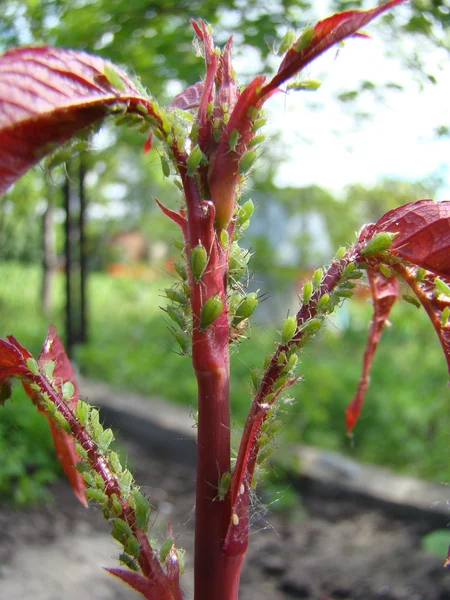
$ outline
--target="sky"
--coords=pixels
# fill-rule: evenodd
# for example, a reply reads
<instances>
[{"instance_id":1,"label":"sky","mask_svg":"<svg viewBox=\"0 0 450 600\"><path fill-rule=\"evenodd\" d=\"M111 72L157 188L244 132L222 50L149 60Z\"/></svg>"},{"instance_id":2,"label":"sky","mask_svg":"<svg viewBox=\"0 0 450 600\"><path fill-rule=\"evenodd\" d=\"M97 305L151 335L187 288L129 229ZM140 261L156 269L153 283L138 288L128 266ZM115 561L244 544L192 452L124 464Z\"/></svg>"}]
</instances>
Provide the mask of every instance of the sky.
<instances>
[{"instance_id":1,"label":"sky","mask_svg":"<svg viewBox=\"0 0 450 600\"><path fill-rule=\"evenodd\" d=\"M281 186L302 186L316 183L337 193L349 184L357 182L373 186L383 176L416 180L438 175L444 180L436 199L450 199L450 138L437 138L435 132L437 127L450 124L450 67L440 69L436 66L448 64L448 55L431 47L422 47L427 63L438 78L438 84L425 83L422 90L417 75L406 67L401 57L385 55L390 41L382 39L382 30L368 26L371 39L351 38L338 50L332 49L315 61L308 69L307 78L321 80L323 85L315 92L294 92L275 95L266 105L268 116L268 131L281 131L286 157L280 163L275 182ZM381 97L369 91L362 92L354 104L343 103L336 99L337 94L358 88L360 81L369 80L376 84ZM403 86L403 91L384 88L388 81ZM355 120L355 112L369 113L371 118Z\"/></svg>"}]
</instances>

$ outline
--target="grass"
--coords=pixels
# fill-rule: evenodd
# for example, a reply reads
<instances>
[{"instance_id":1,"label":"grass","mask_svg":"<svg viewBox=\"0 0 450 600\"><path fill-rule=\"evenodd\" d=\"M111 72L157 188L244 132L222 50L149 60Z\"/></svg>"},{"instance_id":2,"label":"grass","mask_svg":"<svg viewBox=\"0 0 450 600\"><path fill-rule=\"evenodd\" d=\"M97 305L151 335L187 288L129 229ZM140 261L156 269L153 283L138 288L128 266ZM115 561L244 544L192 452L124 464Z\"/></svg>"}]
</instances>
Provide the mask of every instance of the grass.
<instances>
[{"instance_id":1,"label":"grass","mask_svg":"<svg viewBox=\"0 0 450 600\"><path fill-rule=\"evenodd\" d=\"M286 422L277 445L282 446L287 442L303 442L345 452L357 459L391 467L403 472L440 481L450 479L448 456L450 424L446 364L437 339L423 312L405 304L395 307L392 317L393 327L386 330L374 363L371 385L353 443L345 436L344 410L356 389L371 309L367 303L355 302L343 308L337 320L302 356L300 370L305 379L295 387L293 406L284 405L279 411ZM165 306L160 290L172 283L168 278L150 282L114 278L95 272L88 281L90 324L88 344L77 349L76 358L79 368L87 376L104 381L117 388L161 397L196 409L196 387L189 359L178 355L177 346L168 331L168 323L158 306ZM58 275L55 287L55 309L48 318L40 314L38 301L39 271L37 267L4 262L0 267L0 275L3 285L0 291L0 337L12 333L35 354L39 352L49 320L63 332L63 279ZM239 431L247 412L251 397L250 369L261 365L266 355L273 349L277 334L274 327L253 326L252 340L244 342L232 356L232 409L235 429ZM21 430L23 440L32 433L33 426ZM28 453L30 447L8 438L8 443L20 443ZM4 408L0 415L0 422L6 420ZM27 410L21 403L20 412ZM0 433L5 438L4 427Z\"/></svg>"}]
</instances>

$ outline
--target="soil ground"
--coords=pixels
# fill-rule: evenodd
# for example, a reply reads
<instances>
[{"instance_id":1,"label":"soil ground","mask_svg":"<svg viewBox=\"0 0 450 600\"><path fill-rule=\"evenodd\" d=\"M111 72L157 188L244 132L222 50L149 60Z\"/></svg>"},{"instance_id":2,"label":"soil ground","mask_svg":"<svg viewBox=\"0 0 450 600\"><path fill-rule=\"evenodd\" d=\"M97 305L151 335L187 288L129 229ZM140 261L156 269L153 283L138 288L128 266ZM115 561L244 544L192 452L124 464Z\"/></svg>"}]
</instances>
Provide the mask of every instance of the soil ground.
<instances>
[{"instance_id":1,"label":"soil ground","mask_svg":"<svg viewBox=\"0 0 450 600\"><path fill-rule=\"evenodd\" d=\"M445 515L412 514L410 510L392 510L392 506L335 491L329 484L321 484L304 478L298 482L306 518L295 524L279 514L256 514L248 555L242 576L241 600L286 600L293 597L314 600L450 600L450 572L442 568L442 560L421 550L420 541L424 533L447 525ZM136 600L140 596L103 571L101 566L114 566L118 548L108 533L109 527L95 508L85 509L79 505L65 481L52 487L54 506L19 511L0 506L0 598L10 600ZM194 490L194 471L192 466L161 458L137 445L128 445L129 459L137 478L155 506L153 531L163 537L168 518L179 535L177 545L186 549L186 574L183 579L186 600L192 598L192 545Z\"/></svg>"}]
</instances>

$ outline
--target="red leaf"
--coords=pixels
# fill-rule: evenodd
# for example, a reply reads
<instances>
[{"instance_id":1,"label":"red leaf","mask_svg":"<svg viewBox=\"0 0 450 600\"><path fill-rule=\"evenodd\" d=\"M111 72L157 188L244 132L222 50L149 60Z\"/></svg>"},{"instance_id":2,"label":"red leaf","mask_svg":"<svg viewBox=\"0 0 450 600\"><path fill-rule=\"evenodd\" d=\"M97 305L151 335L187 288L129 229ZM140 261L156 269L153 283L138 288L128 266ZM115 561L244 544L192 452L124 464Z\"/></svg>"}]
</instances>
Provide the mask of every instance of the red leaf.
<instances>
[{"instance_id":1,"label":"red leaf","mask_svg":"<svg viewBox=\"0 0 450 600\"><path fill-rule=\"evenodd\" d=\"M70 401L71 408L75 410L78 400L79 390L74 371L65 351L63 343L58 335L55 327L51 324L48 329L47 336L38 358L38 366L42 368L46 362L53 361L55 364L53 375L54 385L61 391L62 384L71 381L74 387L74 393Z\"/></svg>"},{"instance_id":2,"label":"red leaf","mask_svg":"<svg viewBox=\"0 0 450 600\"><path fill-rule=\"evenodd\" d=\"M374 225L374 232L388 231L397 234L389 251L393 254L439 275L450 276L450 201L436 202L432 200L421 200L416 202L409 203L388 212Z\"/></svg>"},{"instance_id":3,"label":"red leaf","mask_svg":"<svg viewBox=\"0 0 450 600\"><path fill-rule=\"evenodd\" d=\"M72 409L76 408L79 393L78 386L72 366L67 356L62 342L58 335L54 326L50 325L48 331L47 336L38 359L38 366L42 368L47 361L53 361L55 365L53 372L53 385L58 388L62 395L62 384L71 381L74 387L74 393L69 402ZM56 425L50 418L48 418L57 456L76 496L83 505L87 506L87 501L85 493L86 485L83 478L76 468L76 465L80 458L75 448L74 438Z\"/></svg>"},{"instance_id":4,"label":"red leaf","mask_svg":"<svg viewBox=\"0 0 450 600\"><path fill-rule=\"evenodd\" d=\"M22 347L16 339L12 336L8 336L7 339L0 339L0 381L8 379L11 376L22 376L28 374L29 370L26 364L26 360L32 356L26 349Z\"/></svg>"},{"instance_id":5,"label":"red leaf","mask_svg":"<svg viewBox=\"0 0 450 600\"><path fill-rule=\"evenodd\" d=\"M297 73L318 56L338 42L346 38L354 35L363 27L380 14L406 0L392 0L366 11L351 10L335 14L317 23L314 28L312 38L303 48L298 51L294 49L301 38L288 50L280 66L277 75L262 89L262 94L272 91Z\"/></svg>"},{"instance_id":6,"label":"red leaf","mask_svg":"<svg viewBox=\"0 0 450 600\"><path fill-rule=\"evenodd\" d=\"M136 591L141 594L148 600L182 600L182 596L179 587L178 582L165 580L165 585L163 586L155 580L151 580L135 572L119 568L105 568L106 571L122 580Z\"/></svg>"},{"instance_id":7,"label":"red leaf","mask_svg":"<svg viewBox=\"0 0 450 600\"><path fill-rule=\"evenodd\" d=\"M415 267L401 264L395 264L391 266L405 281L411 288L423 306L435 329L437 334L446 358L449 371L450 373L450 323L448 319L443 319L444 310L449 313L450 307L450 296L436 293L435 276L430 273L426 273L424 277L417 281L416 274L417 271Z\"/></svg>"},{"instance_id":8,"label":"red leaf","mask_svg":"<svg viewBox=\"0 0 450 600\"><path fill-rule=\"evenodd\" d=\"M120 103L131 112L136 112L136 104L144 104L151 113L151 104L147 98L142 96L127 75L101 58L80 52L43 46L14 49L8 51L0 57L0 194L4 191L31 167L57 146L67 141L83 129L109 114L113 104Z\"/></svg>"},{"instance_id":9,"label":"red leaf","mask_svg":"<svg viewBox=\"0 0 450 600\"><path fill-rule=\"evenodd\" d=\"M199 107L201 98L203 94L205 83L202 81L190 86L177 95L167 107L169 110L175 108L187 111L196 109Z\"/></svg>"},{"instance_id":10,"label":"red leaf","mask_svg":"<svg viewBox=\"0 0 450 600\"><path fill-rule=\"evenodd\" d=\"M370 371L374 355L382 333L383 328L387 320L392 307L398 296L398 283L397 279L394 275L388 279L380 272L369 268L367 269L373 301L373 315L371 323L367 345L364 355L363 364L363 369L357 391L353 399L349 404L346 410L346 418L347 434L350 434L356 423L360 414L365 394L369 384Z\"/></svg>"}]
</instances>

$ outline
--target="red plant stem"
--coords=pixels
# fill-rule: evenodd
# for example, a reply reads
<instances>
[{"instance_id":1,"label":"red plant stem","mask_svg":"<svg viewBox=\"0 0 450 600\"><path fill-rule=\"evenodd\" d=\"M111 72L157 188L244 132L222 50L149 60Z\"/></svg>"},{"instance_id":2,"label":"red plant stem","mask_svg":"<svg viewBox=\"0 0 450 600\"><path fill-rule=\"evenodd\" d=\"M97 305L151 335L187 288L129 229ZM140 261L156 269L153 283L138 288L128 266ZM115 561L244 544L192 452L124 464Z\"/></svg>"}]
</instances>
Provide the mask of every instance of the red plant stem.
<instances>
[{"instance_id":1,"label":"red plant stem","mask_svg":"<svg viewBox=\"0 0 450 600\"><path fill-rule=\"evenodd\" d=\"M218 484L221 476L231 470L230 463L229 343L228 335L229 330L226 306L226 269L227 249L223 248L215 233L214 226L215 210L211 202L202 200L192 177L184 177L188 217L187 256L191 248L200 242L208 252L208 263L199 283L189 274L193 320L192 353L193 365L198 384L198 439L197 462L195 539L195 573L194 600L237 600L242 557L227 557L222 549L230 517L230 493L221 500L218 496ZM201 310L206 300L213 296L221 296L224 307L220 316L203 332L200 328Z\"/></svg>"},{"instance_id":2,"label":"red plant stem","mask_svg":"<svg viewBox=\"0 0 450 600\"><path fill-rule=\"evenodd\" d=\"M102 478L105 483L105 493L109 496L116 495L120 502L122 509L122 517L127 521L139 543L140 551L138 562L144 576L154 581L159 592L158 598L162 600L182 600L181 592L178 581L169 580L162 568L145 532L137 526L135 514L129 502L122 495L116 475L112 472L106 459L84 426L78 421L67 403L63 401L51 383L43 375L37 375L26 379L31 383L37 384L44 395L44 392L54 404L69 424L72 435L77 440L87 453L89 464Z\"/></svg>"}]
</instances>

